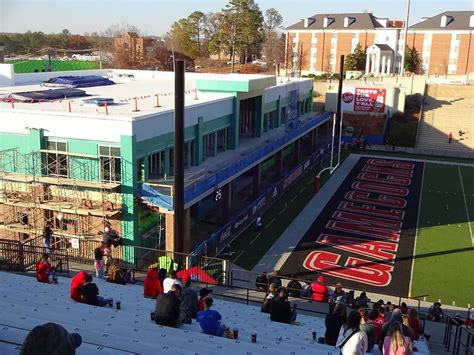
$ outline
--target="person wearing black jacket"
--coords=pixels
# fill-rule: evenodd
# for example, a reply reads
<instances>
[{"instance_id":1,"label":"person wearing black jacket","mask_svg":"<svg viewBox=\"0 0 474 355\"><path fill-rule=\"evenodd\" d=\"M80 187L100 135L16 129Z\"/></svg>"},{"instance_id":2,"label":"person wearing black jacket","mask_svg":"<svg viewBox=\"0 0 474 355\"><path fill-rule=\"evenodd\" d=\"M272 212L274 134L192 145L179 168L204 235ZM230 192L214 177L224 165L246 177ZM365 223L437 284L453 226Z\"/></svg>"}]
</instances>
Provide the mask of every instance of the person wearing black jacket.
<instances>
[{"instance_id":1,"label":"person wearing black jacket","mask_svg":"<svg viewBox=\"0 0 474 355\"><path fill-rule=\"evenodd\" d=\"M271 304L271 303L273 299L278 293L276 284L271 283L273 284L270 284L267 292L264 299L263 303L261 307L261 312L264 313L270 314Z\"/></svg>"},{"instance_id":2,"label":"person wearing black jacket","mask_svg":"<svg viewBox=\"0 0 474 355\"><path fill-rule=\"evenodd\" d=\"M277 285L277 287L281 287L282 285L280 274L280 272L276 270L272 272L271 275L268 280L268 283L271 284L273 283Z\"/></svg>"},{"instance_id":3,"label":"person wearing black jacket","mask_svg":"<svg viewBox=\"0 0 474 355\"><path fill-rule=\"evenodd\" d=\"M287 300L287 289L283 287L280 288L278 296L275 297L271 303L270 308L270 316L271 320L277 322L290 324L292 322L296 319L296 310L291 308L290 304Z\"/></svg>"},{"instance_id":4,"label":"person wearing black jacket","mask_svg":"<svg viewBox=\"0 0 474 355\"><path fill-rule=\"evenodd\" d=\"M155 323L159 325L173 327L177 326L180 313L180 301L179 297L181 293L182 287L178 284L173 284L169 292L165 294L162 293L158 295L156 303L155 316Z\"/></svg>"},{"instance_id":5,"label":"person wearing black jacket","mask_svg":"<svg viewBox=\"0 0 474 355\"><path fill-rule=\"evenodd\" d=\"M335 345L337 341L339 334L341 326L345 323L346 319L346 307L342 304L336 304L333 313L326 314L325 323L326 327L325 338L325 343L328 345Z\"/></svg>"},{"instance_id":6,"label":"person wearing black jacket","mask_svg":"<svg viewBox=\"0 0 474 355\"><path fill-rule=\"evenodd\" d=\"M290 297L299 298L301 295L302 287L300 282L295 279L293 279L287 284L288 294Z\"/></svg>"},{"instance_id":7,"label":"person wearing black jacket","mask_svg":"<svg viewBox=\"0 0 474 355\"><path fill-rule=\"evenodd\" d=\"M257 276L255 283L256 286L258 291L263 292L267 292L269 284L268 279L266 272L263 272L263 273Z\"/></svg>"}]
</instances>

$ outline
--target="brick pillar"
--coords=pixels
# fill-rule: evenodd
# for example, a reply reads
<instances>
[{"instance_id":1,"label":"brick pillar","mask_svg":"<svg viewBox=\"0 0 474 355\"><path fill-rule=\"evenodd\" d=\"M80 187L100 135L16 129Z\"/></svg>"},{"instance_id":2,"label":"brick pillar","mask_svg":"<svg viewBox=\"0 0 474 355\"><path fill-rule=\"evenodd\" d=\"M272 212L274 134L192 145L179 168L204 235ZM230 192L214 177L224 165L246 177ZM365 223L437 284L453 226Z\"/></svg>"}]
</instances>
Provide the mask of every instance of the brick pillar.
<instances>
[{"instance_id":1,"label":"brick pillar","mask_svg":"<svg viewBox=\"0 0 474 355\"><path fill-rule=\"evenodd\" d=\"M174 222L173 213L165 213L165 249L168 251L177 251L185 253L190 253L191 251L192 245L190 237L190 208L184 210L184 235L181 237L174 235Z\"/></svg>"}]
</instances>

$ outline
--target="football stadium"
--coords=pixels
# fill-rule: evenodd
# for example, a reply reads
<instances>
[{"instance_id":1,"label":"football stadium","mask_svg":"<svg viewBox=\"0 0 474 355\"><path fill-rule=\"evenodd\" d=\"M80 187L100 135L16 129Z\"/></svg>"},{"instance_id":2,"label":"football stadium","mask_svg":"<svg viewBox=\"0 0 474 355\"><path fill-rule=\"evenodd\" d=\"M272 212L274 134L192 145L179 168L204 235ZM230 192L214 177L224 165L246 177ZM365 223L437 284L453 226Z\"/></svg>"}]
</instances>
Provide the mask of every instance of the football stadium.
<instances>
[{"instance_id":1,"label":"football stadium","mask_svg":"<svg viewBox=\"0 0 474 355\"><path fill-rule=\"evenodd\" d=\"M365 74L321 81L299 75L185 73L183 60L175 61L175 72L99 68L95 62L54 62L54 72L34 68L31 62L0 63L0 327L0 354L290 354L473 354L474 292L474 93L473 80L425 75L391 75L385 57L376 69L377 51L390 52L387 44L373 45ZM324 24L348 27L373 14L325 17ZM297 44L316 17L289 27L298 33L290 40ZM378 27L398 31L401 25L378 18ZM415 137L412 147L401 144L404 134ZM410 120L416 120L416 133L411 131ZM384 78L376 81L380 68Z\"/></svg>"}]
</instances>

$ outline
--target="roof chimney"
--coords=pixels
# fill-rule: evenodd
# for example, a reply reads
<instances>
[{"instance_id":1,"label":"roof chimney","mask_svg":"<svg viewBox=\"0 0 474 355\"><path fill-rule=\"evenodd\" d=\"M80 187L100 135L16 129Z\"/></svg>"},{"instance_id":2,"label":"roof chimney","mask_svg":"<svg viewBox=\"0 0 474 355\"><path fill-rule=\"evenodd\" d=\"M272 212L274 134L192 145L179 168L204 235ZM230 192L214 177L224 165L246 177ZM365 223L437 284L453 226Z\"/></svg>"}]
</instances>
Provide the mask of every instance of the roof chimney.
<instances>
[{"instance_id":1,"label":"roof chimney","mask_svg":"<svg viewBox=\"0 0 474 355\"><path fill-rule=\"evenodd\" d=\"M445 27L453 21L453 17L451 16L443 15L441 18L441 22L440 26L443 27Z\"/></svg>"},{"instance_id":2,"label":"roof chimney","mask_svg":"<svg viewBox=\"0 0 474 355\"><path fill-rule=\"evenodd\" d=\"M304 21L304 27L306 28L310 26L315 22L315 18L309 17L311 18L305 18Z\"/></svg>"},{"instance_id":3,"label":"roof chimney","mask_svg":"<svg viewBox=\"0 0 474 355\"><path fill-rule=\"evenodd\" d=\"M354 17L347 17L347 15L344 19L344 27L346 28L353 24L356 20Z\"/></svg>"},{"instance_id":4,"label":"roof chimney","mask_svg":"<svg viewBox=\"0 0 474 355\"><path fill-rule=\"evenodd\" d=\"M324 18L323 27L325 28L329 27L335 20L334 18L328 17L327 16Z\"/></svg>"},{"instance_id":5,"label":"roof chimney","mask_svg":"<svg viewBox=\"0 0 474 355\"><path fill-rule=\"evenodd\" d=\"M2 42L0 42L0 64L3 64L4 62L4 52L5 44Z\"/></svg>"}]
</instances>

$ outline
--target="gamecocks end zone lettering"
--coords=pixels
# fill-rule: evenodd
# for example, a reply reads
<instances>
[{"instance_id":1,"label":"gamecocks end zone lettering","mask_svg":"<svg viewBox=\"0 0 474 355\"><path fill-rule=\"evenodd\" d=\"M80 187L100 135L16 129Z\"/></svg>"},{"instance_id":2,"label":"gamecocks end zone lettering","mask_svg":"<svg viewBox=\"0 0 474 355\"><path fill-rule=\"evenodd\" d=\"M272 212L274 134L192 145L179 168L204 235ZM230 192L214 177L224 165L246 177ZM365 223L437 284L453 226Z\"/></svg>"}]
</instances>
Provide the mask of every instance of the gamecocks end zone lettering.
<instances>
[{"instance_id":1,"label":"gamecocks end zone lettering","mask_svg":"<svg viewBox=\"0 0 474 355\"><path fill-rule=\"evenodd\" d=\"M376 183L363 181L357 181L352 183L351 187L356 190L359 190L374 193L386 194L396 196L406 196L409 194L409 190L404 187L398 187L390 185Z\"/></svg>"},{"instance_id":2,"label":"gamecocks end zone lettering","mask_svg":"<svg viewBox=\"0 0 474 355\"><path fill-rule=\"evenodd\" d=\"M369 240L358 237L356 238L352 237L327 234L320 234L316 241L318 244L331 246L339 250L343 250L379 260L390 262L394 261L399 244L390 242Z\"/></svg>"},{"instance_id":3,"label":"gamecocks end zone lettering","mask_svg":"<svg viewBox=\"0 0 474 355\"><path fill-rule=\"evenodd\" d=\"M406 162L402 161L397 161L381 159L369 159L366 164L371 165L383 167L391 167L400 169L413 170L415 166L413 163Z\"/></svg>"},{"instance_id":4,"label":"gamecocks end zone lettering","mask_svg":"<svg viewBox=\"0 0 474 355\"><path fill-rule=\"evenodd\" d=\"M368 192L350 191L346 193L345 198L350 201L362 203L366 203L380 206L394 208L403 209L407 206L407 201L401 198L384 195L380 195L376 198L371 198Z\"/></svg>"},{"instance_id":5,"label":"gamecocks end zone lettering","mask_svg":"<svg viewBox=\"0 0 474 355\"><path fill-rule=\"evenodd\" d=\"M353 222L360 224L364 224L376 227L385 228L389 228L399 233L402 227L403 223L400 221L396 221L388 219L356 214L352 213L339 211L335 211L332 216L332 218L346 221Z\"/></svg>"},{"instance_id":6,"label":"gamecocks end zone lettering","mask_svg":"<svg viewBox=\"0 0 474 355\"><path fill-rule=\"evenodd\" d=\"M362 259L352 257L348 257L344 265L340 265L339 262L341 255L333 253L321 251L312 251L305 259L303 265L307 270L321 273L349 280L368 284L373 286L382 287L389 285L391 281L393 269L394 269L392 265L390 265L375 263Z\"/></svg>"},{"instance_id":7,"label":"gamecocks end zone lettering","mask_svg":"<svg viewBox=\"0 0 474 355\"><path fill-rule=\"evenodd\" d=\"M385 183L393 185L405 186L409 186L411 183L411 179L392 175L387 175L386 177L382 177L377 173L365 172L363 173L359 173L357 177L360 180L375 182L381 183Z\"/></svg>"},{"instance_id":8,"label":"gamecocks end zone lettering","mask_svg":"<svg viewBox=\"0 0 474 355\"><path fill-rule=\"evenodd\" d=\"M340 210L358 213L368 214L369 215L388 218L396 219L401 221L404 217L404 211L395 209L384 210L372 205L360 204L355 203L351 202L343 201L339 203L338 209Z\"/></svg>"}]
</instances>

